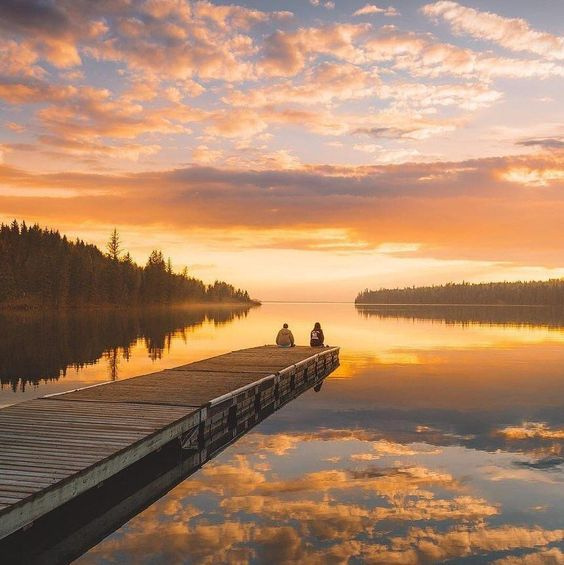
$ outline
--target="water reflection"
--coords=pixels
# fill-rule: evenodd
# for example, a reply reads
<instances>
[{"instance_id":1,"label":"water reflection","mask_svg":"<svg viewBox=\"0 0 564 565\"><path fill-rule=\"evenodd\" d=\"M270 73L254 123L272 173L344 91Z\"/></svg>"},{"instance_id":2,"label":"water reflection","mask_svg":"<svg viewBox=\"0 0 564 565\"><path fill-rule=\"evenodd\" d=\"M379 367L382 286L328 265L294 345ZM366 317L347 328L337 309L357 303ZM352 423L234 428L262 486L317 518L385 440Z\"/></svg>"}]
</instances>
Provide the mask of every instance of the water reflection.
<instances>
[{"instance_id":1,"label":"water reflection","mask_svg":"<svg viewBox=\"0 0 564 565\"><path fill-rule=\"evenodd\" d=\"M281 322L288 321L299 343L306 341L312 322L320 319L329 343L341 345L341 367L327 379L318 395L311 390L282 409L226 451L79 559L79 563L262 563L378 563L425 564L434 562L519 564L563 563L564 555L564 316L535 309L479 309L390 310L376 315L360 311L352 305L309 305L267 304L223 329L208 327L197 330L198 356L270 342Z\"/></svg>"},{"instance_id":2,"label":"water reflection","mask_svg":"<svg viewBox=\"0 0 564 565\"><path fill-rule=\"evenodd\" d=\"M237 446L238 453L202 470L199 475L177 487L172 495L160 501L82 559L82 563L98 563L117 559L129 562L192 563L270 562L281 563L428 563L479 556L476 562L502 559L518 552L534 553L542 559L552 557L557 564L564 555L561 545L563 530L546 518L550 510L545 506L523 507L519 515L515 515L516 505L507 504L502 495L484 494L469 473L484 474L473 453L454 448L431 449L423 443L404 444L386 440L373 441L362 431L326 430L319 434L293 434L255 435ZM542 496L547 483L531 486L531 495ZM448 468L448 460L457 460L466 470ZM289 464L290 459L299 460L299 466Z\"/></svg>"},{"instance_id":3,"label":"water reflection","mask_svg":"<svg viewBox=\"0 0 564 565\"><path fill-rule=\"evenodd\" d=\"M360 315L367 317L421 320L434 320L454 325L464 325L474 324L487 325L538 326L561 328L564 322L564 313L561 308L538 306L507 306L503 305L495 306L463 305L356 305L356 309Z\"/></svg>"},{"instance_id":4,"label":"water reflection","mask_svg":"<svg viewBox=\"0 0 564 565\"><path fill-rule=\"evenodd\" d=\"M42 313L16 313L0 315L0 385L25 392L26 386L56 380L65 376L69 367L77 370L96 363L102 358L107 361L107 376L111 379L118 379L120 360L130 360L133 346L141 339L151 360L161 359L164 351L170 348L172 336L176 334L185 341L190 330L208 321L218 326L246 316L249 310L248 305L237 308L195 308L157 308L69 312L64 314Z\"/></svg>"}]
</instances>

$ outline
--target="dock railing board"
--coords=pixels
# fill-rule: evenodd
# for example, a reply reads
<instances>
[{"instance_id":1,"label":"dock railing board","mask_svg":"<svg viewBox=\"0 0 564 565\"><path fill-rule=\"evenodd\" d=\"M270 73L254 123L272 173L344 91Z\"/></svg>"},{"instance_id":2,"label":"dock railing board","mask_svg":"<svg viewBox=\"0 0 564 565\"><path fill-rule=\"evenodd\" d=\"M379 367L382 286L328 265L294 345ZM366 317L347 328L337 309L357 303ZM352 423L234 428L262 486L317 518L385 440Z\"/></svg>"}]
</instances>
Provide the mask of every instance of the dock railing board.
<instances>
[{"instance_id":1,"label":"dock railing board","mask_svg":"<svg viewBox=\"0 0 564 565\"><path fill-rule=\"evenodd\" d=\"M27 401L0 410L0 539L14 533L107 480L174 441L187 453L193 453L198 465L203 464L212 454L258 422L265 411L274 410L302 391L321 381L339 364L339 347L314 348L298 347L283 349L271 345L237 351L159 372Z\"/></svg>"}]
</instances>

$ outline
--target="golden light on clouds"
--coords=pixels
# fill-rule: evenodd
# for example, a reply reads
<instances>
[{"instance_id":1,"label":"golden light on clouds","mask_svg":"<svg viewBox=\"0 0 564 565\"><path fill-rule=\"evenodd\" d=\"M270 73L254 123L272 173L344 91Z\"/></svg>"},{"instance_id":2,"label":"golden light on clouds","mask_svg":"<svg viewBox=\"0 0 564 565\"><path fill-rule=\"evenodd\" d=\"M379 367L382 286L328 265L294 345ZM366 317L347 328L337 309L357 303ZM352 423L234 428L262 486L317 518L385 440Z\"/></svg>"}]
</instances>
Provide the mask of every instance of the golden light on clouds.
<instances>
[{"instance_id":1,"label":"golden light on clouds","mask_svg":"<svg viewBox=\"0 0 564 565\"><path fill-rule=\"evenodd\" d=\"M533 169L524 167L507 170L501 174L501 179L511 182L521 184L527 186L538 186L542 187L546 186L551 182L564 180L564 169Z\"/></svg>"},{"instance_id":2,"label":"golden light on clouds","mask_svg":"<svg viewBox=\"0 0 564 565\"><path fill-rule=\"evenodd\" d=\"M560 440L564 439L564 429L555 429L550 427L546 424L541 422L525 422L521 427L506 427L498 432L510 439L528 439L537 438L551 440Z\"/></svg>"}]
</instances>

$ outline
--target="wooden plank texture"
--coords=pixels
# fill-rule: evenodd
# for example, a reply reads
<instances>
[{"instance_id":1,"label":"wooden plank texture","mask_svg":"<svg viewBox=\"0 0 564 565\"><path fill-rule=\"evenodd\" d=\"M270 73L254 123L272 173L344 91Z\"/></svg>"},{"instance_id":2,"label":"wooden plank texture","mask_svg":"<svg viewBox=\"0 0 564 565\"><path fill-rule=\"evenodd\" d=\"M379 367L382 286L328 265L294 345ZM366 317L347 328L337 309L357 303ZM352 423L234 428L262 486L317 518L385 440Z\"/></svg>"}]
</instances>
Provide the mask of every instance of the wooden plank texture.
<instances>
[{"instance_id":1,"label":"wooden plank texture","mask_svg":"<svg viewBox=\"0 0 564 565\"><path fill-rule=\"evenodd\" d=\"M124 401L120 403L68 401L53 397L28 401L0 410L0 505L0 537L8 534L98 483L151 451L142 447L153 445L155 438L164 430L198 412L197 408L143 405Z\"/></svg>"},{"instance_id":2,"label":"wooden plank texture","mask_svg":"<svg viewBox=\"0 0 564 565\"><path fill-rule=\"evenodd\" d=\"M149 404L184 406L200 406L206 404L212 399L256 381L270 374L266 371L255 373L238 372L228 373L217 371L210 372L179 370L166 370L154 374L128 379L114 384L81 390L67 394L60 398L71 401L102 400L106 402L129 402Z\"/></svg>"},{"instance_id":3,"label":"wooden plank texture","mask_svg":"<svg viewBox=\"0 0 564 565\"><path fill-rule=\"evenodd\" d=\"M178 367L174 370L201 370L234 372L264 369L274 373L317 354L328 351L328 348L298 346L291 348L281 348L273 346L262 346L233 352Z\"/></svg>"}]
</instances>

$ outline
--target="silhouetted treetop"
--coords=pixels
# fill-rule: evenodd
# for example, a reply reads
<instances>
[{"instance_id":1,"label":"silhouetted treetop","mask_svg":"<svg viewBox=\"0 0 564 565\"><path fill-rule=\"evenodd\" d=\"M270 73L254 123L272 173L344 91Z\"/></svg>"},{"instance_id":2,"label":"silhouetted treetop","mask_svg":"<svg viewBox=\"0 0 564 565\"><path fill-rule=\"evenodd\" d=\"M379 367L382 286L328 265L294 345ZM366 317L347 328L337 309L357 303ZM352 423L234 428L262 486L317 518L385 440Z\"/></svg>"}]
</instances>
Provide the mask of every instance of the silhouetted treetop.
<instances>
[{"instance_id":1,"label":"silhouetted treetop","mask_svg":"<svg viewBox=\"0 0 564 565\"><path fill-rule=\"evenodd\" d=\"M112 260L117 261L119 260L121 252L122 252L121 248L121 244L120 237L115 227L112 233L106 246L107 248L108 255Z\"/></svg>"}]
</instances>

